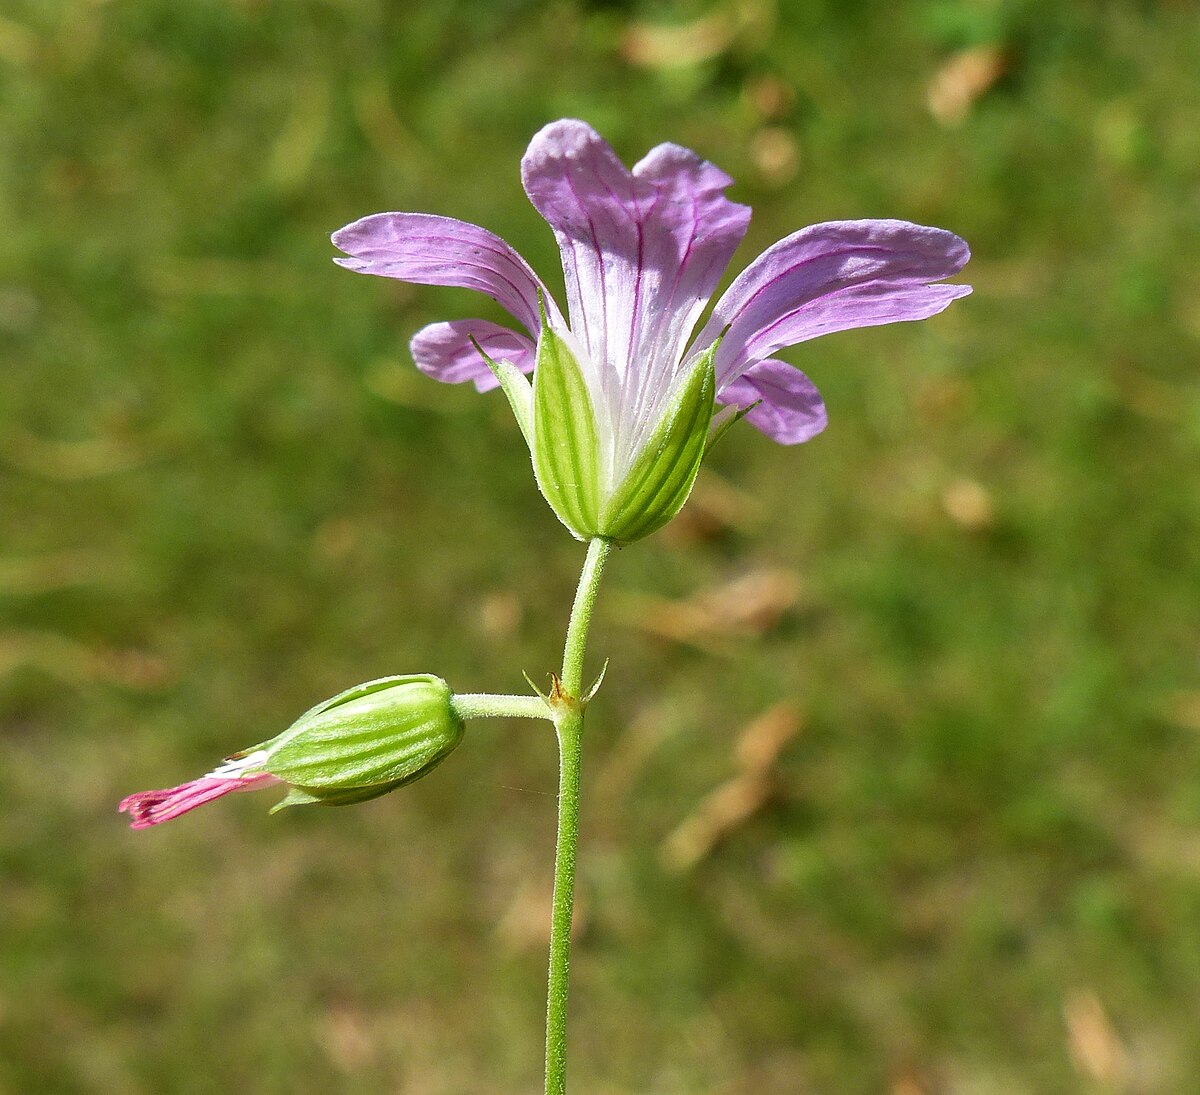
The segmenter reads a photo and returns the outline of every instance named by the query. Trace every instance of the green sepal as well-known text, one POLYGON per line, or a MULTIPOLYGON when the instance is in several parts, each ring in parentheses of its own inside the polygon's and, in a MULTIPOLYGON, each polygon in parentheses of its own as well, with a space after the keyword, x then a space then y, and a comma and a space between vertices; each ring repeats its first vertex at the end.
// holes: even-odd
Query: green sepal
POLYGON ((319 713, 352 701, 368 696, 379 691, 412 682, 420 682, 441 681, 436 676, 428 674, 390 675, 353 686, 315 705, 299 717, 288 730, 279 735, 268 744, 281 745, 308 720, 319 713))
POLYGON ((409 777, 382 784, 373 784, 350 788, 309 788, 297 786, 290 787, 287 795, 270 810, 270 814, 295 806, 308 805, 342 806, 361 803, 384 795, 427 774, 445 759, 444 754, 409 777))
POLYGON ((594 411, 586 380, 569 345, 544 319, 538 344, 533 387, 533 441, 531 448, 535 473, 539 488, 560 520, 577 539, 588 540, 596 534, 600 495, 599 448, 594 411))
POLYGON ((694 364, 670 403, 651 437, 620 486, 615 490, 605 506, 598 533, 621 543, 628 543, 645 537, 670 521, 685 503, 692 490, 704 454, 709 427, 713 415, 716 385, 714 361, 718 343, 714 343, 694 364))
MULTIPOLYGON (((277 738, 261 747, 268 753, 261 770, 281 779, 299 792, 327 801, 348 802, 369 799, 426 774, 460 743, 465 726, 452 707, 450 689, 443 680, 430 674, 386 678, 360 685, 314 707, 277 738)), ((283 801, 290 806, 309 799, 290 795, 283 801)))
POLYGON ((475 338, 471 335, 471 342, 495 377, 508 400, 520 429, 528 445, 532 451, 533 407, 533 395, 532 388, 526 376, 511 362, 505 359, 497 360, 490 357, 475 338))

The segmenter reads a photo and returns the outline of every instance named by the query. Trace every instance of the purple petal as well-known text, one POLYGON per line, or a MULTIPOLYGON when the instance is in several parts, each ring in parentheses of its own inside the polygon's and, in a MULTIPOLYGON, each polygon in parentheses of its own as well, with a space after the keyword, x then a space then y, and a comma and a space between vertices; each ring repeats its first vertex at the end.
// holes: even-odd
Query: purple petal
POLYGON ((966 285, 931 285, 960 271, 970 256, 965 241, 948 231, 894 220, 865 220, 824 223, 808 227, 778 242, 756 259, 734 282, 718 302, 708 323, 694 344, 701 350, 729 326, 716 358, 719 384, 734 378, 750 364, 778 350, 830 332, 888 323, 929 318, 972 290, 966 285))
POLYGON ((473 381, 478 391, 483 392, 498 386, 498 381, 471 341, 472 336, 493 360, 507 359, 525 373, 533 372, 536 353, 534 343, 524 335, 488 321, 474 319, 431 324, 418 331, 411 341, 410 348, 419 370, 446 384, 473 381))
POLYGON ((756 363, 717 393, 717 402, 722 405, 743 408, 760 403, 745 416, 748 422, 779 443, 789 445, 807 441, 824 430, 827 423, 827 413, 821 395, 806 375, 792 365, 777 359, 766 359, 756 363))
POLYGON ((564 120, 550 124, 533 137, 522 163, 522 179, 531 201, 556 232, 562 255, 572 330, 586 347, 599 389, 605 394, 616 423, 638 423, 669 392, 686 340, 748 225, 750 210, 723 197, 732 179, 688 150, 671 144, 658 145, 630 172, 601 137, 582 121, 564 120))
POLYGON ((558 317, 557 308, 537 276, 519 254, 501 238, 480 227, 458 220, 429 214, 392 212, 367 216, 333 233, 332 242, 351 257, 333 260, 349 270, 422 284, 460 287, 480 291, 495 300, 536 336, 540 328, 538 289, 545 294, 547 311, 553 319, 558 317))

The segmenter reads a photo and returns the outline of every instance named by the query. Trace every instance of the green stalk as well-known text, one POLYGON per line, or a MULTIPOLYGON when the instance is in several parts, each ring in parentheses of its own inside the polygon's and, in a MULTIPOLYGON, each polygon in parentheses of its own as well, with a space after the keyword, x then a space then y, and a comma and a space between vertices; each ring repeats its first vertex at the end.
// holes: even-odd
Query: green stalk
POLYGON ((581 697, 583 668, 587 635, 602 572, 613 543, 599 537, 590 542, 568 624, 561 675, 549 699, 559 743, 560 763, 558 818, 547 999, 545 1095, 566 1095, 566 1031, 570 951, 579 815, 580 775, 584 713, 581 697))
POLYGON ((545 701, 536 696, 510 695, 479 694, 455 694, 451 701, 453 708, 462 720, 489 717, 509 717, 534 718, 552 720, 552 714, 545 701))

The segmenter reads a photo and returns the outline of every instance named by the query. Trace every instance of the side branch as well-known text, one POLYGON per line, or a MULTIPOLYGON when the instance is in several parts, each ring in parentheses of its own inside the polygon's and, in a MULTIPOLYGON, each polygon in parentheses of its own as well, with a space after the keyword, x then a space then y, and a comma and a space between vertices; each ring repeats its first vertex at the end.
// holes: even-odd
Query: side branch
POLYGON ((455 694, 451 700, 452 707, 462 720, 493 717, 530 718, 553 721, 552 713, 544 701, 538 696, 480 694, 455 694))

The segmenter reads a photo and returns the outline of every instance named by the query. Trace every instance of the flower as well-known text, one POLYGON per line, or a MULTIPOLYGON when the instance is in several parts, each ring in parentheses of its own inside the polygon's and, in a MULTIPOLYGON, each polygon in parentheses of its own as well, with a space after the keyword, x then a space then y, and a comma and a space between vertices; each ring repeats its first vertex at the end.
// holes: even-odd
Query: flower
POLYGON ((168 821, 227 794, 284 785, 290 792, 274 809, 313 803, 343 805, 372 799, 427 774, 461 742, 464 729, 445 681, 427 674, 385 678, 356 686, 312 708, 276 738, 236 754, 208 774, 173 788, 135 793, 122 800, 118 811, 130 814, 132 829, 143 829, 168 821))
POLYGON ((709 430, 713 403, 733 409, 718 415, 718 424, 740 410, 750 423, 783 445, 806 441, 826 427, 826 412, 820 395, 804 373, 772 355, 784 348, 836 331, 930 317, 972 290, 964 284, 937 284, 958 272, 970 257, 967 243, 949 231, 896 220, 833 221, 804 228, 769 247, 732 282, 697 335, 692 333, 747 227, 751 211, 724 196, 733 179, 678 144, 659 144, 629 171, 601 136, 581 120, 559 120, 535 134, 521 163, 522 179, 529 199, 554 230, 560 248, 567 295, 567 319, 525 260, 506 242, 482 227, 442 216, 398 211, 367 216, 333 233, 333 243, 350 257, 334 259, 350 270, 418 283, 471 288, 489 296, 509 312, 523 331, 475 318, 430 324, 415 334, 410 347, 419 369, 443 382, 473 381, 481 392, 502 382, 530 443, 540 487, 569 528, 578 536, 605 535, 662 523, 685 501, 705 446, 667 452, 662 461, 688 465, 641 484, 643 510, 657 483, 659 512, 632 523, 616 500, 679 415, 709 430), (583 427, 584 437, 552 437, 547 445, 568 451, 561 470, 579 481, 548 490, 553 455, 538 452, 536 373, 532 413, 525 375, 552 358, 567 380, 555 384, 556 398, 569 401, 555 428, 583 427), (574 369, 582 376, 583 402, 569 403, 574 369), (696 374, 711 368, 711 392, 696 374))

